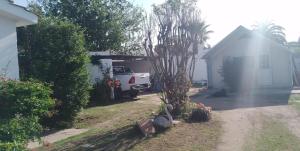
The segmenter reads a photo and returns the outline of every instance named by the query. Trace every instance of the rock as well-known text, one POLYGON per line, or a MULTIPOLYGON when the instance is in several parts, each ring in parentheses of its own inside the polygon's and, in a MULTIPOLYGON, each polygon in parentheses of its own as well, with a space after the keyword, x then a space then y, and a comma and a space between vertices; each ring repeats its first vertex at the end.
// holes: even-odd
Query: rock
POLYGON ((166 129, 170 127, 171 127, 172 123, 172 122, 165 117, 163 116, 159 116, 155 118, 153 122, 153 123, 157 128, 162 129, 166 129))

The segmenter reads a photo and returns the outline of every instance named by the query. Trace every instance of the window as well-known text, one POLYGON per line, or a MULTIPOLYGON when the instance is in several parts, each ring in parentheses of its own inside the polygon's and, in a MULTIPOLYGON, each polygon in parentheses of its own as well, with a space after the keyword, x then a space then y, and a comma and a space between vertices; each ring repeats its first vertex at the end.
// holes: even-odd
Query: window
POLYGON ((260 67, 262 69, 266 69, 270 68, 269 61, 269 56, 267 55, 261 55, 260 57, 260 61, 259 59, 260 63, 259 61, 260 67))
POLYGON ((113 74, 122 74, 133 73, 133 72, 130 68, 122 66, 114 66, 113 69, 113 74))

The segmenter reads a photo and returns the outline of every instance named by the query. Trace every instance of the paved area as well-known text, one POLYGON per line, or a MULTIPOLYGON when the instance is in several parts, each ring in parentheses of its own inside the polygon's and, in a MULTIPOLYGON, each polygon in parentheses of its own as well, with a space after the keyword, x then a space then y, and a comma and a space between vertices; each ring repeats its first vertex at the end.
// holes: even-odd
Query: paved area
POLYGON ((288 105, 281 106, 271 106, 265 107, 243 108, 230 110, 218 111, 214 112, 220 116, 223 123, 223 134, 221 138, 221 141, 217 147, 217 151, 239 151, 243 150, 243 146, 246 142, 247 138, 251 132, 251 130, 257 130, 261 129, 262 125, 263 118, 269 118, 274 120, 279 121, 285 125, 293 134, 300 138, 300 131, 299 127, 300 123, 300 117, 298 112, 292 107, 288 105))
POLYGON ((265 117, 270 118, 274 120, 282 122, 291 132, 300 138, 300 117, 298 112, 292 107, 288 103, 289 97, 291 93, 296 94, 300 93, 299 90, 292 91, 280 90, 276 90, 272 91, 261 91, 258 93, 251 93, 240 95, 234 94, 230 94, 226 97, 211 97, 210 93, 205 93, 196 95, 191 97, 193 101, 197 102, 201 102, 208 106, 211 106, 213 109, 215 114, 218 114, 221 119, 223 123, 223 134, 221 137, 221 142, 217 147, 217 151, 238 151, 243 150, 243 146, 245 143, 245 138, 249 136, 250 130, 256 129, 260 129, 262 125, 262 118, 265 117))
POLYGON ((89 130, 87 129, 64 129, 66 130, 62 130, 52 134, 46 136, 41 138, 42 142, 43 143, 39 143, 39 141, 30 142, 27 147, 30 149, 36 148, 41 146, 44 145, 50 144, 67 138, 73 136, 83 133, 89 130))

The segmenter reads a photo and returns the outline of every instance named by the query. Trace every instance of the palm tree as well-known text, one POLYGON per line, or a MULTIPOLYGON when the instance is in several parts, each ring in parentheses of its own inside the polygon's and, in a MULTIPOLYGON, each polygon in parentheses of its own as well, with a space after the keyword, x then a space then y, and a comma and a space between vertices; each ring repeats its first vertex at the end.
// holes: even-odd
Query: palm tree
POLYGON ((286 45, 287 43, 285 36, 286 36, 284 32, 285 29, 281 26, 268 22, 270 23, 262 23, 255 25, 254 26, 253 30, 259 32, 269 38, 283 45, 286 45))

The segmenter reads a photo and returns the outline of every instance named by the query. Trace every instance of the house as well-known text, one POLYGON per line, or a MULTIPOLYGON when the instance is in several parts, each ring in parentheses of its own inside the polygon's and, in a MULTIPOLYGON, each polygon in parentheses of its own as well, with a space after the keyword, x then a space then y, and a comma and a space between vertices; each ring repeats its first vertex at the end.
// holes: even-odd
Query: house
POLYGON ((242 26, 240 26, 232 32, 221 41, 212 48, 203 58, 206 59, 207 64, 208 80, 208 87, 220 89, 221 88, 228 88, 223 79, 222 72, 223 63, 227 60, 230 59, 237 64, 243 65, 241 73, 240 84, 241 88, 291 88, 293 85, 293 76, 292 55, 290 51, 285 47, 266 37, 261 34, 254 31, 249 30, 242 26))
POLYGON ((20 6, 16 5, 10 0, 0 0, 0 75, 4 76, 11 79, 19 79, 18 53, 17 48, 17 40, 16 27, 25 26, 37 23, 38 19, 38 17, 32 13, 31 13, 24 8, 20 6))

